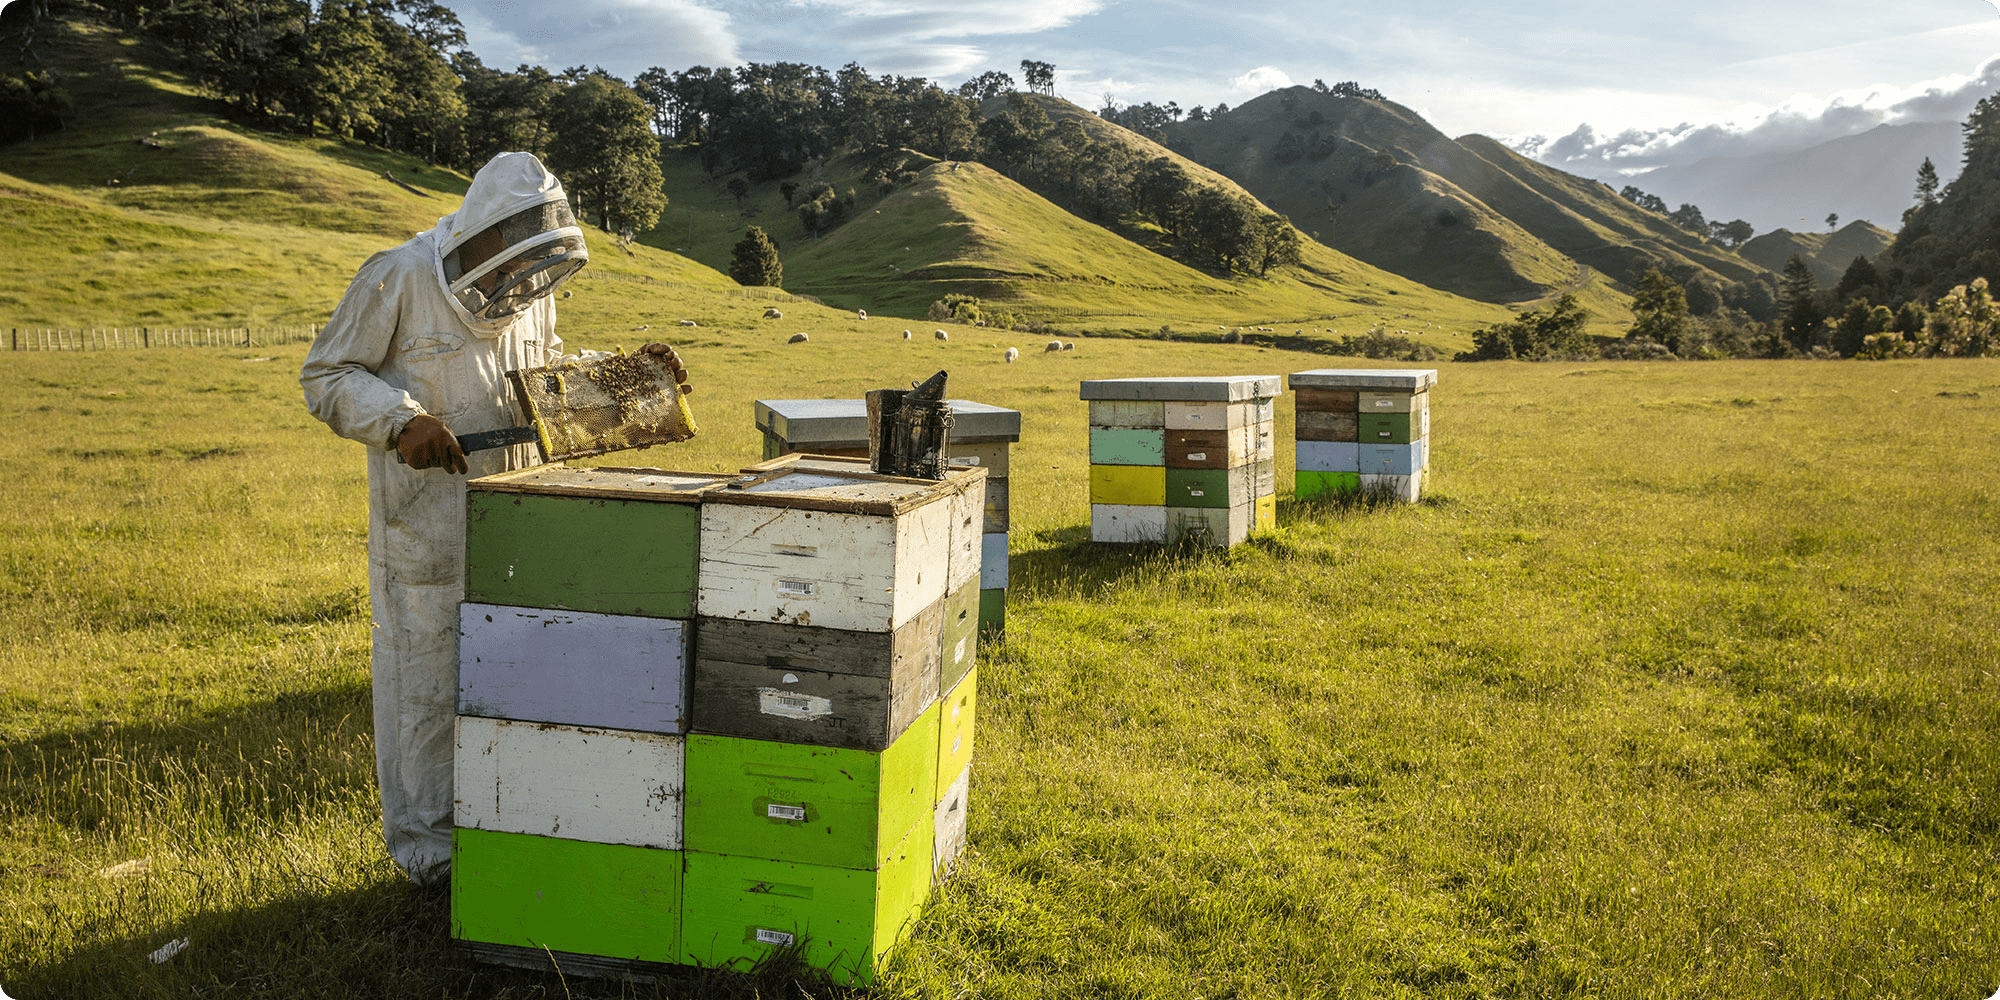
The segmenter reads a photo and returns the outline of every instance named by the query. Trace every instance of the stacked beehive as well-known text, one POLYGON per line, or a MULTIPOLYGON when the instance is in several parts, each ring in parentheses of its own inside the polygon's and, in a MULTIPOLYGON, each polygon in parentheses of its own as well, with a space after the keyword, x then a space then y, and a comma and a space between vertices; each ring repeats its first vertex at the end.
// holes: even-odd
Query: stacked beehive
POLYGON ((1436 384, 1436 370, 1344 370, 1324 369, 1291 373, 1287 378, 1296 398, 1296 496, 1301 499, 1361 490, 1387 493, 1413 503, 1421 493, 1423 475, 1429 464, 1429 389, 1436 384))
MULTIPOLYGON (((999 630, 1004 627, 1006 589, 1008 584, 1009 470, 1011 445, 1020 439, 1021 417, 1020 411, 969 401, 952 399, 953 423, 947 454, 951 465, 984 468, 988 472, 980 576, 979 617, 982 628, 999 630)), ((755 423, 762 436, 765 459, 796 453, 868 458, 869 446, 865 400, 759 400, 754 403, 755 423)))
POLYGON ((468 592, 462 640, 452 931, 481 959, 540 966, 552 951, 571 969, 617 973, 653 962, 746 967, 778 948, 797 945, 806 961, 851 982, 868 981, 962 846, 976 691, 977 576, 984 470, 955 470, 939 484, 824 469, 784 467, 726 479, 631 470, 540 469, 474 481, 468 511, 468 592), (554 577, 559 592, 588 577, 638 616, 579 614, 577 594, 538 590, 535 579, 554 577), (580 718, 551 708, 580 700, 604 701, 580 718), (512 686, 481 680, 503 662, 512 686), (674 564, 670 580, 650 567, 655 559, 674 564), (545 499, 567 509, 534 510, 545 499))
POLYGON ((1275 525, 1274 399, 1280 392, 1277 375, 1159 379, 1133 378, 1082 382, 1080 396, 1090 404, 1090 491, 1093 541, 1128 543, 1165 542, 1197 537, 1224 549, 1242 542, 1252 530, 1265 530, 1275 525))

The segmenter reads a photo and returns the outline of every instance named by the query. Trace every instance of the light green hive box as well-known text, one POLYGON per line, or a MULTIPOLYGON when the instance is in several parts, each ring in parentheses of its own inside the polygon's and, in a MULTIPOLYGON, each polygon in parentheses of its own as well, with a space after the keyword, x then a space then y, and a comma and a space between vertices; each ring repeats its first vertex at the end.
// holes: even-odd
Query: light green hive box
POLYGON ((1295 471, 1295 497, 1300 499, 1356 492, 1360 487, 1359 472, 1301 471, 1295 471))
POLYGON ((454 830, 451 884, 451 933, 456 940, 530 949, 656 962, 680 961, 683 884, 683 852, 461 828, 454 830))
POLYGON ((1092 428, 1089 433, 1090 463, 1104 465, 1151 466, 1163 465, 1165 461, 1165 429, 1115 428, 1092 428))
POLYGON ((902 833, 920 820, 928 821, 934 806, 940 710, 935 702, 883 752, 793 744, 693 733, 687 742, 683 842, 688 851, 758 857, 851 869, 873 869, 887 864, 902 833))
POLYGON ((906 935, 930 890, 935 815, 928 803, 920 823, 908 828, 888 852, 883 866, 873 871, 696 852, 686 854, 685 920, 682 934, 684 962, 709 967, 750 968, 777 949, 797 945, 806 964, 829 971, 836 980, 851 984, 872 983, 893 946, 906 935))
POLYGON ((673 474, 643 475, 546 466, 474 480, 467 487, 465 597, 471 601, 505 605, 680 618, 693 616, 698 562, 699 494, 729 477, 673 474))

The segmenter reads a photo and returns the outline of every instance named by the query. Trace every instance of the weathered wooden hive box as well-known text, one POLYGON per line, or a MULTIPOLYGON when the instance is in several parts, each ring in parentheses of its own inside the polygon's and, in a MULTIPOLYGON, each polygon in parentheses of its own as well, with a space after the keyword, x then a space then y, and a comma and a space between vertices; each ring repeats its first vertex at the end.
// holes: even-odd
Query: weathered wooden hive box
POLYGON ((1436 383, 1436 370, 1322 369, 1291 373, 1287 379, 1296 399, 1296 496, 1301 499, 1362 490, 1383 492, 1413 503, 1421 493, 1423 475, 1429 464, 1429 391, 1436 383))
MULTIPOLYGON (((1008 584, 1009 472, 1011 446, 1019 441, 1022 423, 1020 411, 966 400, 951 400, 953 424, 947 453, 951 465, 987 469, 978 614, 982 628, 999 629, 1004 627, 1006 589, 1008 584)), ((762 436, 765 460, 798 453, 866 459, 870 455, 865 401, 861 399, 823 399, 819 400, 757 400, 753 405, 755 424, 762 436)))
POLYGON ((868 982, 962 849, 976 698, 977 597, 986 469, 956 468, 941 483, 873 475, 852 460, 791 458, 729 476, 552 467, 477 480, 468 487, 468 591, 461 618, 452 934, 481 959, 542 968, 553 954, 566 970, 616 974, 658 963, 748 967, 777 948, 799 945, 806 960, 849 982, 868 982), (553 555, 551 534, 587 559, 621 559, 622 579, 553 555), (658 551, 656 533, 672 532, 682 558, 649 564, 624 550, 658 551), (525 567, 559 582, 519 580, 525 567), (650 610, 613 615, 604 605, 650 610), (532 595, 540 605, 504 603, 532 595))
POLYGON ((1277 375, 1094 380, 1081 383, 1080 397, 1089 402, 1092 540, 1123 543, 1167 542, 1197 537, 1224 549, 1241 542, 1253 531, 1275 526, 1275 463, 1274 400, 1281 391, 1277 375))

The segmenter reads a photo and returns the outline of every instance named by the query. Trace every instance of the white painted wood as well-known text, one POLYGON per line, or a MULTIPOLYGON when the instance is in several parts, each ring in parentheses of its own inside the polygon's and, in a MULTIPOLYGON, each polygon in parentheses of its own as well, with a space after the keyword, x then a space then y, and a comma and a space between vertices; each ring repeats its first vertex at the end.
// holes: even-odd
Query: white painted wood
POLYGON ((1004 532, 982 534, 981 539, 981 552, 978 573, 979 589, 1005 589, 1008 585, 1008 534, 1004 532))
POLYGON ((1168 430, 1227 430, 1236 429, 1253 422, 1254 407, 1246 402, 1235 403, 1221 402, 1185 402, 1167 401, 1165 408, 1165 420, 1168 430))
POLYGON ((1168 378, 1131 378, 1083 381, 1080 385, 1080 398, 1086 400, 1233 401, 1272 397, 1281 394, 1280 377, 1275 375, 1168 378))
POLYGON ((1433 369, 1420 370, 1412 369, 1317 369, 1290 373, 1287 377, 1287 385, 1292 388, 1314 388, 1417 392, 1425 391, 1437 383, 1437 371, 1433 369))
POLYGON ((1416 412, 1427 407, 1428 392, 1413 393, 1371 390, 1358 391, 1357 410, 1362 413, 1416 412))
MULTIPOLYGON (((868 441, 866 408, 864 399, 839 399, 795 400, 758 400, 753 403, 755 426, 794 446, 866 447, 868 441)), ((953 412, 952 440, 958 441, 1018 442, 1022 420, 1019 411, 971 401, 950 399, 953 412)))
POLYGON ((1240 454, 1245 463, 1275 458, 1276 443, 1275 420, 1250 421, 1230 431, 1232 464, 1237 461, 1236 456, 1240 454))
POLYGON ((1253 481, 1251 494, 1253 498, 1273 495, 1275 491, 1275 460, 1267 459, 1253 463, 1253 481))
POLYGON ((687 623, 681 620, 516 607, 468 602, 461 605, 458 680, 458 712, 469 715, 652 732, 685 732, 687 723, 687 623))
POLYGON ((970 765, 968 764, 952 783, 934 808, 933 882, 941 882, 950 878, 955 872, 965 846, 966 839, 970 765))
POLYGON ((1420 497, 1423 475, 1420 471, 1410 475, 1386 475, 1365 473, 1360 475, 1360 488, 1364 491, 1384 490, 1405 502, 1414 502, 1420 497))
POLYGON ((1248 499, 1230 508, 1165 508, 1168 515, 1167 536, 1169 541, 1176 541, 1198 534, 1207 538, 1212 545, 1223 548, 1232 547, 1246 540, 1255 518, 1255 499, 1248 499))
POLYGON ((1164 403, 1157 401, 1106 400, 1094 400, 1089 403, 1089 419, 1091 428, 1116 429, 1164 429, 1164 403))
POLYGON ((1092 504, 1092 540, 1098 542, 1129 543, 1152 543, 1165 542, 1167 535, 1167 510, 1164 506, 1138 505, 1092 504))
POLYGON ((963 467, 982 467, 988 470, 989 477, 1007 477, 1011 445, 1007 442, 964 442, 957 438, 957 428, 953 427, 953 436, 947 444, 947 465, 963 467))
POLYGON ((710 502, 702 505, 701 560, 697 607, 700 615, 864 631, 892 631, 944 596, 950 569, 950 541, 954 504, 933 501, 900 516, 876 516, 710 502))
POLYGON ((983 556, 982 544, 985 531, 986 485, 982 482, 945 501, 949 508, 949 550, 945 592, 954 593, 962 586, 980 576, 983 556))
POLYGON ((685 765, 683 736, 457 716, 454 767, 455 825, 476 829, 675 850, 681 850, 685 765))

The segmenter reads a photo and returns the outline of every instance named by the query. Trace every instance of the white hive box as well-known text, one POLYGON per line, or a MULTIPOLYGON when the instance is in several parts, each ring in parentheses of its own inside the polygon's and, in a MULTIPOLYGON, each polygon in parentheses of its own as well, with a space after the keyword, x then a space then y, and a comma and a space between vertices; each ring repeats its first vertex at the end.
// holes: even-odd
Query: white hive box
POLYGON ((454 824, 462 828, 677 850, 682 846, 685 746, 684 737, 460 716, 456 719, 454 767, 454 824))

